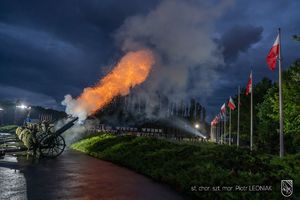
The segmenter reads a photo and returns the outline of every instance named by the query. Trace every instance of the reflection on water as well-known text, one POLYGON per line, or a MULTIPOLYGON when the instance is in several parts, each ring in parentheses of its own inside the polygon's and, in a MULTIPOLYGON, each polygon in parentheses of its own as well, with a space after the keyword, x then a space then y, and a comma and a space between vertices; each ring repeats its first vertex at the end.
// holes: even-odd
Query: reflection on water
POLYGON ((0 160, 0 199, 19 200, 27 200, 26 181, 23 173, 21 173, 18 167, 16 157, 8 156, 7 155, 4 159, 0 160))
POLYGON ((10 136, 12 134, 8 133, 1 133, 0 131, 0 137, 3 136, 10 136))
POLYGON ((68 150, 56 159, 27 160, 25 157, 18 158, 18 164, 14 166, 10 163, 10 168, 3 168, 3 164, 0 159, 0 178, 6 177, 0 184, 0 199, 3 197, 13 197, 10 199, 26 199, 33 200, 31 199, 53 200, 62 199, 60 200, 75 199, 81 200, 83 199, 96 200, 100 199, 145 200, 157 200, 161 199, 166 200, 173 200, 182 199, 179 195, 165 186, 157 183, 147 178, 129 170, 115 165, 111 163, 102 161, 74 151, 68 150))

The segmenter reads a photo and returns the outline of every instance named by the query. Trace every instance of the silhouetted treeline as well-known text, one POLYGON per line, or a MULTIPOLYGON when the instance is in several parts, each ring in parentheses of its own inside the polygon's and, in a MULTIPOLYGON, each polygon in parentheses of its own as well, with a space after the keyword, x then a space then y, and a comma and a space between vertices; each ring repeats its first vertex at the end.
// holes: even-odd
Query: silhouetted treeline
POLYGON ((169 119, 178 118, 183 120, 191 124, 199 123, 206 125, 206 110, 199 102, 194 99, 191 99, 187 101, 180 100, 174 101, 165 96, 159 95, 158 94, 154 100, 143 98, 138 95, 132 93, 126 96, 117 96, 113 101, 98 112, 94 115, 103 123, 106 123, 114 125, 131 126, 139 126, 144 124, 148 125, 152 123, 154 127, 158 124, 162 125, 161 124, 169 119))

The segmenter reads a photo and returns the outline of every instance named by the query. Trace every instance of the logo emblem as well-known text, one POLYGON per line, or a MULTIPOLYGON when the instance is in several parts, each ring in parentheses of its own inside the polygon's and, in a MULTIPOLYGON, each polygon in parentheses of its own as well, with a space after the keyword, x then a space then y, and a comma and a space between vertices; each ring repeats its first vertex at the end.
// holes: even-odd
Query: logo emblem
POLYGON ((285 197, 290 197, 293 193, 293 180, 281 180, 281 194, 285 197))

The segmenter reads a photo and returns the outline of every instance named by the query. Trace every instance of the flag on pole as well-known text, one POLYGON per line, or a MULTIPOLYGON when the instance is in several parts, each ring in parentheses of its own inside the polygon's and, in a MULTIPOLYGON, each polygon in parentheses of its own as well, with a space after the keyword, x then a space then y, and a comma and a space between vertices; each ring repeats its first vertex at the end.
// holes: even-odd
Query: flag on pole
POLYGON ((221 107, 221 112, 222 114, 225 113, 226 109, 226 104, 224 103, 221 107))
POLYGON ((220 119, 220 116, 218 115, 214 118, 216 118, 216 122, 218 123, 220 119))
POLYGON ((221 118, 219 115, 219 114, 216 116, 215 117, 211 122, 211 126, 217 125, 219 122, 221 118))
POLYGON ((213 126, 217 124, 217 119, 215 117, 211 122, 211 126, 213 126))
POLYGON ((267 56, 267 63, 270 69, 270 70, 274 71, 274 70, 276 66, 276 62, 279 55, 279 44, 280 46, 279 39, 279 34, 278 34, 274 43, 267 56))
POLYGON ((279 125, 280 145, 280 157, 283 157, 284 155, 284 144, 283 121, 283 106, 282 87, 282 83, 281 64, 282 60, 281 55, 281 30, 279 27, 278 32, 278 34, 274 43, 267 57, 267 62, 269 66, 272 70, 274 70, 276 66, 276 62, 278 58, 278 69, 279 77, 278 75, 279 95, 279 125))
POLYGON ((220 120, 223 120, 223 114, 221 113, 218 114, 220 120))
POLYGON ((252 73, 251 71, 249 78, 246 88, 246 95, 247 97, 249 93, 252 93, 252 73))
POLYGON ((231 97, 231 95, 228 103, 228 107, 232 110, 235 110, 236 106, 234 103, 233 99, 231 97))

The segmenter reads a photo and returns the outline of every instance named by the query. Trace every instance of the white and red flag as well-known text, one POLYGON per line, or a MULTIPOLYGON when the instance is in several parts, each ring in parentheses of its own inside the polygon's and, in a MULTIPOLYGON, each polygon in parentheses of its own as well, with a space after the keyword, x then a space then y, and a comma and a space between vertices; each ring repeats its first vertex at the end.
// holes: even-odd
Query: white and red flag
POLYGON ((217 123, 218 123, 220 119, 220 118, 218 114, 215 118, 217 123))
POLYGON ((280 49, 279 44, 280 46, 279 38, 279 34, 278 34, 274 43, 267 56, 267 63, 269 67, 273 72, 276 66, 276 62, 279 55, 279 47, 280 49))
POLYGON ((234 103, 234 102, 231 96, 230 95, 229 103, 228 101, 228 106, 231 110, 235 110, 236 106, 234 103))
POLYGON ((220 113, 217 115, 219 116, 219 120, 223 120, 223 115, 224 114, 220 113))
POLYGON ((246 88, 246 95, 249 95, 247 94, 252 93, 252 73, 251 71, 249 78, 246 88))
POLYGON ((222 114, 225 113, 226 109, 226 104, 224 103, 221 107, 221 112, 222 114))
POLYGON ((218 122, 216 116, 211 122, 211 126, 215 126, 218 122))

